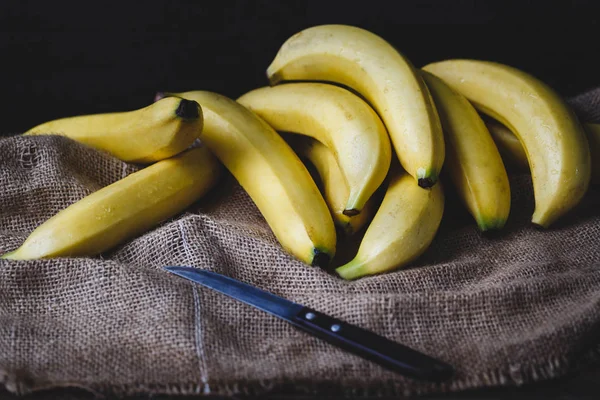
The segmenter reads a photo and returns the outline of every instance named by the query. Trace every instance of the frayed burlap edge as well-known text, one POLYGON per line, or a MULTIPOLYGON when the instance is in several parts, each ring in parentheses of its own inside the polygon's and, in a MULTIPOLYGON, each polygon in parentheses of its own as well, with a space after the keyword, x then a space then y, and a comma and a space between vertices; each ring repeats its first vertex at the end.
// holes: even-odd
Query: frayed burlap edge
POLYGON ((440 393, 448 393, 479 389, 495 389, 514 387, 521 387, 525 385, 565 377, 568 373, 575 374, 585 368, 600 365, 600 343, 595 348, 584 354, 575 361, 563 356, 554 355, 530 364, 510 364, 501 369, 488 370, 464 379, 454 380, 449 383, 404 388, 391 381, 379 381, 368 386, 344 387, 327 381, 271 380, 243 381, 235 383, 227 383, 216 380, 206 384, 200 383, 176 384, 132 384, 122 385, 90 383, 87 387, 84 383, 56 382, 47 385, 41 384, 33 384, 25 378, 21 378, 15 374, 0 370, 0 382, 8 391, 20 396, 50 389, 80 389, 90 393, 98 398, 137 396, 145 394, 179 396, 201 395, 224 396, 253 396, 279 394, 303 396, 356 397, 364 398, 377 397, 412 397, 440 393))

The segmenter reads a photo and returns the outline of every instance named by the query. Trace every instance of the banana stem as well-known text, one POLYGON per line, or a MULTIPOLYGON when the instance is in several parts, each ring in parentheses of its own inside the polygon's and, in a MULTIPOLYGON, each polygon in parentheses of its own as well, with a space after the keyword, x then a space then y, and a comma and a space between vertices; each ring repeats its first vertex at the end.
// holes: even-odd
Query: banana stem
POLYGON ((312 266, 314 266, 322 268, 326 268, 329 264, 331 260, 331 256, 326 252, 322 251, 318 249, 314 249, 313 252, 313 259, 311 265, 312 266))

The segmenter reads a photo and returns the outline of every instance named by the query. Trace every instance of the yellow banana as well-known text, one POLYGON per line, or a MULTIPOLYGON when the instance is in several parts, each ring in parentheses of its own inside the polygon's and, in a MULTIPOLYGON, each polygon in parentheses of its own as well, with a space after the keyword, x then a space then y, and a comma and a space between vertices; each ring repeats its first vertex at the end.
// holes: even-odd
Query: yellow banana
POLYGON ((440 79, 426 71, 422 71, 422 75, 431 93, 437 108, 445 135, 446 149, 446 167, 461 199, 477 222, 479 229, 483 231, 503 228, 510 212, 511 198, 509 180, 500 154, 490 134, 478 113, 466 98, 452 89, 440 79))
MULTIPOLYGON (((529 166, 526 153, 518 138, 506 127, 497 121, 489 120, 486 124, 503 156, 511 163, 522 170, 529 170, 529 166)), ((583 123, 590 148, 591 162, 592 166, 591 179, 591 183, 595 185, 600 183, 600 124, 594 123, 583 123)))
POLYGON ((219 94, 205 91, 190 91, 183 93, 168 93, 163 95, 177 96, 196 101, 202 106, 205 120, 202 139, 233 175, 255 203, 284 249, 307 264, 325 267, 335 255, 336 239, 335 227, 327 206, 318 188, 303 163, 281 136, 261 118, 235 101, 219 94))
POLYGON ((360 214, 353 216, 349 216, 344 214, 350 190, 339 165, 332 151, 320 142, 309 137, 297 135, 290 136, 285 139, 301 158, 306 158, 314 167, 322 184, 322 192, 336 225, 341 228, 346 235, 351 235, 357 232, 369 222, 375 213, 377 204, 375 197, 371 197, 364 206, 360 214))
POLYGON ((535 201, 535 210, 532 217, 532 223, 546 228, 578 204, 588 189, 590 179, 591 167, 589 146, 583 128, 572 110, 558 94, 548 86, 536 78, 515 68, 494 62, 458 59, 438 62, 427 65, 423 69, 439 77, 454 89, 468 98, 477 110, 501 122, 518 136, 525 149, 531 167, 535 201))
POLYGON ((343 213, 350 216, 360 213, 365 204, 385 179, 389 168, 391 157, 391 148, 387 131, 375 111, 359 97, 347 90, 330 84, 316 83, 291 83, 274 87, 265 87, 253 90, 240 97, 237 101, 260 116, 276 130, 297 133, 313 137, 331 149, 349 189, 348 196, 345 200, 343 213))
POLYGON ((272 85, 289 80, 314 80, 335 82, 352 88, 368 100, 381 117, 387 129, 396 153, 404 169, 418 180, 421 187, 430 187, 436 182, 444 161, 444 140, 438 115, 427 87, 411 62, 384 39, 364 29, 343 25, 322 25, 306 29, 289 38, 281 47, 266 72, 272 85))
POLYGON ((183 211, 200 198, 217 183, 222 168, 219 162, 205 146, 188 150, 174 157, 157 162, 93 193, 64 209, 36 228, 18 249, 1 257, 5 259, 20 260, 59 257, 92 256, 108 250, 183 211))
POLYGON ((429 247, 437 232, 442 218, 445 200, 441 183, 428 190, 421 188, 411 176, 394 168, 391 172, 389 186, 381 204, 374 218, 367 229, 355 257, 348 263, 336 269, 336 273, 346 280, 354 279, 396 269, 406 265, 417 258, 429 247))
POLYGON ((149 163, 168 158, 183 151, 190 146, 202 131, 203 123, 203 116, 202 111, 197 103, 192 101, 174 98, 168 98, 150 105, 144 108, 132 111, 78 116, 59 119, 44 123, 28 130, 24 135, 31 135, 54 134, 65 136, 89 146, 106 152, 126 162, 143 163, 149 163))

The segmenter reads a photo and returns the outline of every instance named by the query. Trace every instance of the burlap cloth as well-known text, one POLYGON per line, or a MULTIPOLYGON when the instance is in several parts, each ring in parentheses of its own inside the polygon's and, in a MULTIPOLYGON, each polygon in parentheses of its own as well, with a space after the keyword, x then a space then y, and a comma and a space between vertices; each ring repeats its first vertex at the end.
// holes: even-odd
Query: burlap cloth
MULTIPOLYGON (((284 253, 250 199, 231 178, 224 180, 217 191, 176 218, 100 257, 29 261, 0 261, 0 381, 8 390, 20 393, 61 386, 75 386, 106 394, 162 393, 253 394, 272 392, 371 395, 411 395, 499 385, 518 385, 564 375, 596 362, 600 333, 600 189, 592 188, 576 211, 546 232, 529 226, 533 203, 530 177, 512 173, 513 206, 506 229, 498 237, 481 237, 471 219, 450 192, 440 232, 426 254, 412 268, 348 283, 325 271, 303 265, 284 253), (189 265, 224 273, 389 337, 453 364, 458 371, 454 380, 438 385, 407 379, 310 336, 269 315, 168 274, 160 268, 165 265, 189 265)), ((16 248, 36 226, 76 200, 132 172, 138 168, 60 137, 11 137, 0 140, 0 253, 16 248)), ((600 89, 569 100, 585 122, 600 118, 600 89)))

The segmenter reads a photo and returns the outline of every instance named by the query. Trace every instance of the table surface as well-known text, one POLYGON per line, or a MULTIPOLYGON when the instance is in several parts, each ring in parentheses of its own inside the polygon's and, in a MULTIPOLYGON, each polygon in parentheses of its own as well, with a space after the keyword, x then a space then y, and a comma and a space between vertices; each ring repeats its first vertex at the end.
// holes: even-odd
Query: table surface
MULTIPOLYGON (((519 400, 542 398, 548 400, 567 400, 598 399, 600 390, 600 365, 581 373, 566 377, 520 387, 480 389, 448 394, 414 397, 414 399, 425 400, 502 400, 506 399, 519 400)), ((86 392, 81 389, 65 389, 49 390, 21 396, 17 396, 0 388, 0 400, 89 400, 102 398, 102 394, 86 392)), ((126 400, 142 400, 146 399, 161 400, 223 400, 229 398, 213 396, 141 396, 127 397, 126 400)), ((247 398, 252 400, 265 399, 275 400, 288 399, 304 400, 315 397, 299 396, 291 396, 275 393, 257 398, 247 398)), ((235 396, 234 399, 241 399, 243 396, 235 396)), ((380 400, 392 400, 390 398, 380 400)))

